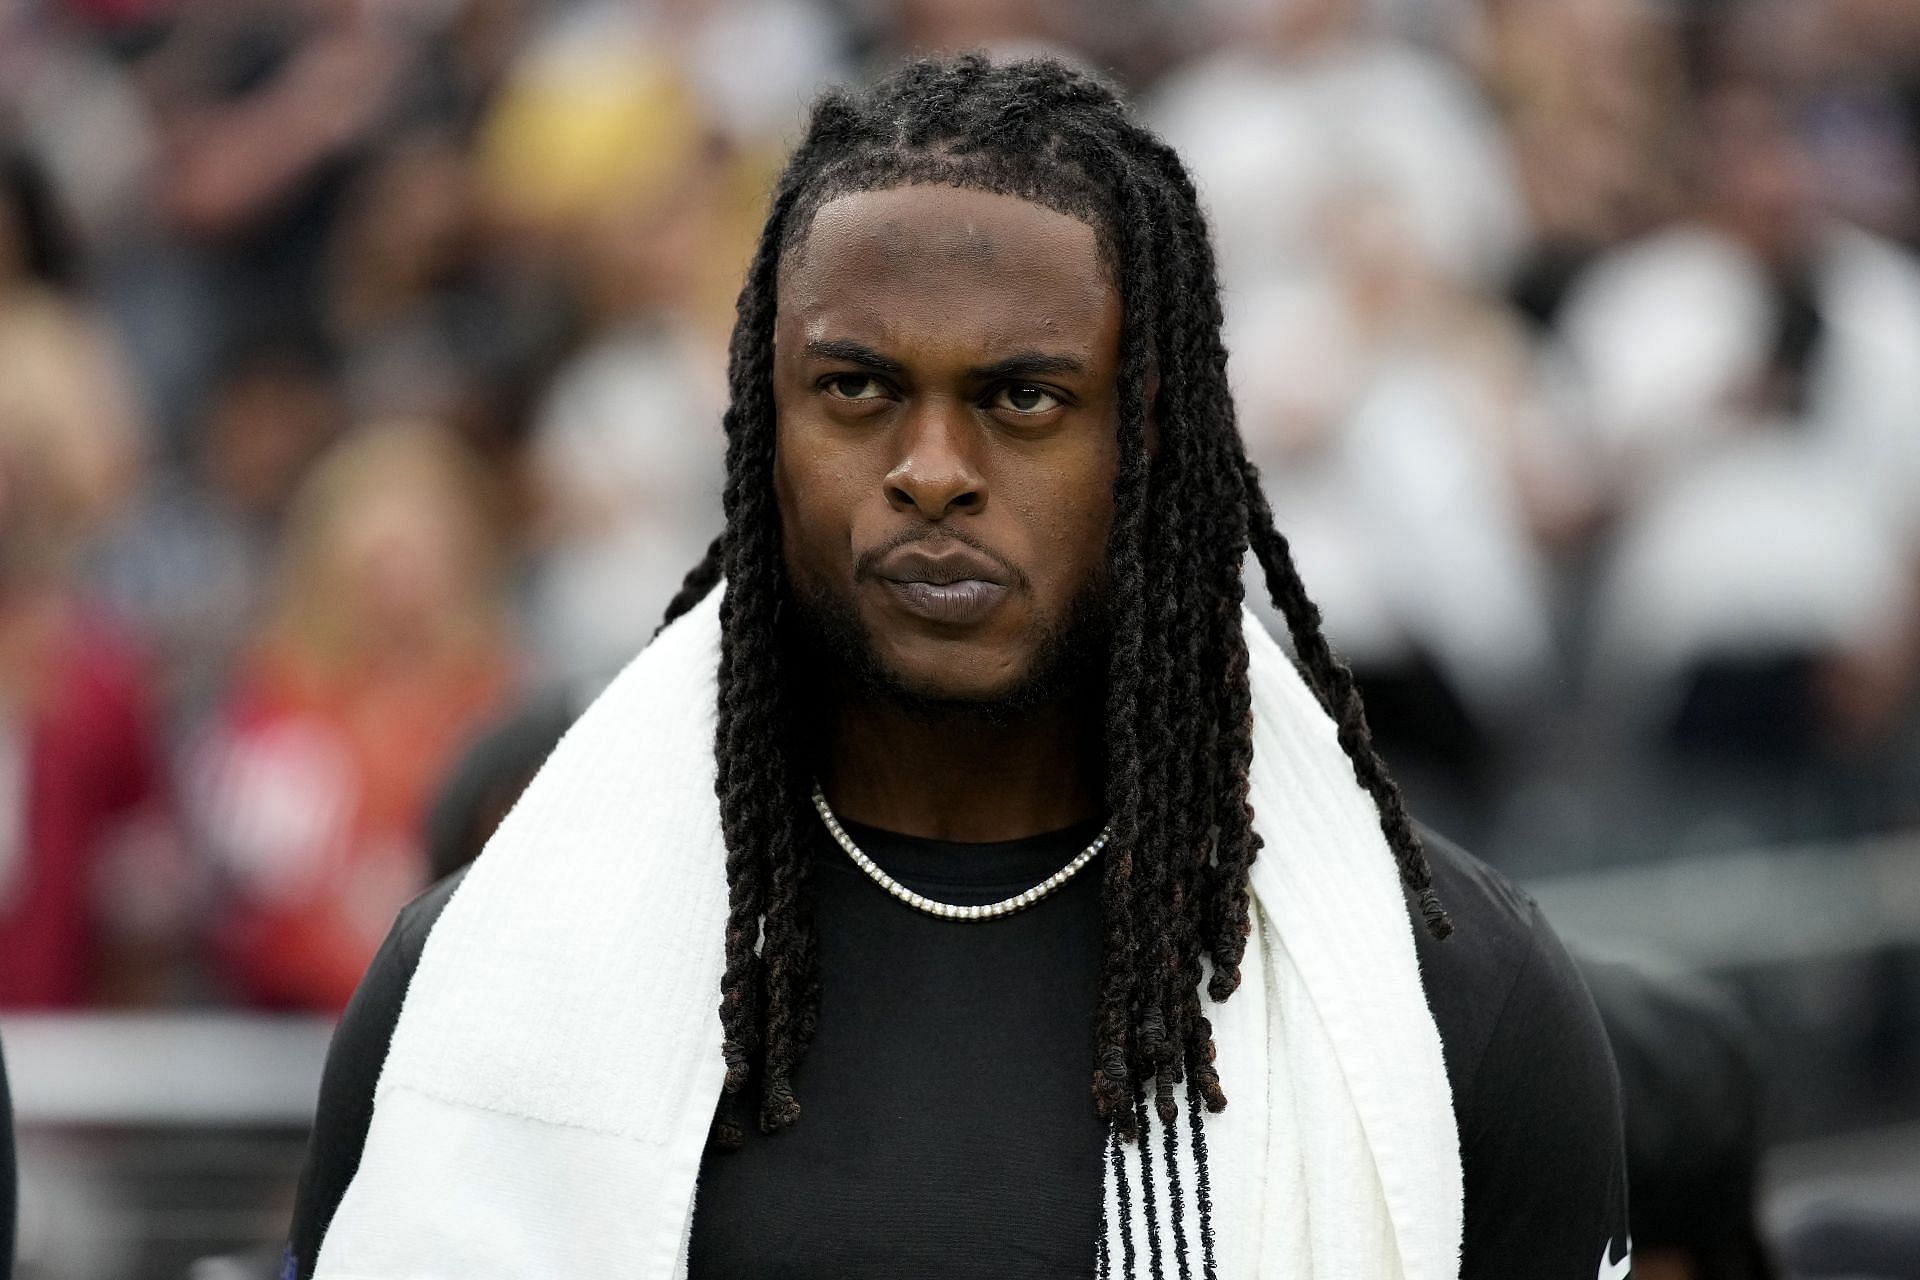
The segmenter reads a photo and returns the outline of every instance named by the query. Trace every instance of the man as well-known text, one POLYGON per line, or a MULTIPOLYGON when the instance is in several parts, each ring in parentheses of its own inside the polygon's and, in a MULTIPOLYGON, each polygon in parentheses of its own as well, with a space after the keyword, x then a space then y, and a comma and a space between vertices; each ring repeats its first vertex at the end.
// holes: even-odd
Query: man
POLYGON ((658 638, 565 737, 475 865, 404 912, 336 1035, 292 1235, 290 1269, 299 1276, 1096 1276, 1615 1277, 1628 1272, 1617 1085, 1591 1001, 1531 903, 1466 854, 1416 837, 1245 459, 1227 394, 1217 283, 1193 188, 1172 152, 1134 124, 1108 89, 1054 63, 915 63, 866 93, 826 95, 779 185, 741 299, 731 361, 726 532, 689 578, 658 638), (1242 617, 1240 565, 1250 545, 1290 626, 1301 670, 1242 617))

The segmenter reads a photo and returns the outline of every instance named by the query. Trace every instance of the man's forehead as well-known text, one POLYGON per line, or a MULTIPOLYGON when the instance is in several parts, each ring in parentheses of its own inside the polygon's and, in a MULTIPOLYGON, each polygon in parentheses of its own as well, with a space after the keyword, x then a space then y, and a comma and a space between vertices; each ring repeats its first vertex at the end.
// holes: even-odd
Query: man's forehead
POLYGON ((783 273, 922 269, 948 263, 980 270, 1011 267, 1057 274, 1100 273, 1099 243, 1093 228, 1080 219, 1019 196, 946 185, 916 184, 846 193, 823 202, 783 263, 783 273))
POLYGON ((849 334, 881 341, 913 341, 941 329, 965 330, 976 345, 1023 347, 1040 340, 1090 347, 1104 337, 1119 303, 1106 274, 1092 227, 1074 217, 1017 197, 960 188, 917 186, 848 194, 822 205, 802 243, 783 265, 779 300, 780 328, 808 343, 849 334))

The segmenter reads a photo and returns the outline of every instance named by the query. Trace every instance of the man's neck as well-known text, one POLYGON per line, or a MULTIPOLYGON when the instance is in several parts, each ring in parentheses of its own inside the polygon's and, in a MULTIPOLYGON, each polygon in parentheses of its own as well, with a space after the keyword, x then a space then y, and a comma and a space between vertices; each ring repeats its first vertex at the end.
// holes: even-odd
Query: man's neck
POLYGON ((1102 815, 1101 715, 1098 708, 1067 701, 1001 720, 963 711, 935 714, 886 703, 855 701, 840 706, 821 784, 840 818, 906 835, 962 842, 1008 841, 1056 830, 1102 815))

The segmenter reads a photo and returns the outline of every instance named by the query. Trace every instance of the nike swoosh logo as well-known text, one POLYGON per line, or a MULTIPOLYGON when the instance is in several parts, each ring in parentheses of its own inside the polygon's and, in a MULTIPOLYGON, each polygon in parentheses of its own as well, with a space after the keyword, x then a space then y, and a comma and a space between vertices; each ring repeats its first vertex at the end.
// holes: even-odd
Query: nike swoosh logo
POLYGON ((1626 1250, 1617 1261, 1609 1261, 1613 1248, 1611 1239, 1604 1245, 1597 1271, 1597 1280, 1627 1280, 1631 1273, 1631 1241, 1630 1236, 1626 1243, 1626 1250))

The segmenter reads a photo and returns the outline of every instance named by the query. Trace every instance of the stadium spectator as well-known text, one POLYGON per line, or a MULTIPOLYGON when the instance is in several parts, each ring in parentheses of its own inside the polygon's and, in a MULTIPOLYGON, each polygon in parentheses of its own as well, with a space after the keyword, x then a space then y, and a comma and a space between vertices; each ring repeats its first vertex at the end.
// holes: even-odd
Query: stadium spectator
POLYGON ((1811 189, 1807 158, 1780 105, 1751 84, 1734 82, 1712 92, 1701 114, 1699 216, 1602 258, 1569 296, 1562 331, 1587 393, 1592 428, 1621 517, 1598 607, 1595 644, 1602 681, 1651 725, 1672 729, 1685 744, 1802 759, 1830 744, 1883 742, 1905 713, 1916 661, 1914 571, 1920 552, 1920 364, 1920 267, 1890 242, 1824 216, 1811 189))
POLYGON ((193 449, 185 467, 156 468, 102 538, 92 577, 117 610, 137 622, 152 651, 159 694, 169 725, 184 733, 206 716, 222 691, 228 670, 260 610, 290 497, 318 455, 338 434, 342 413, 331 367, 312 350, 268 340, 233 352, 215 377, 207 405, 188 435, 193 449))
MULTIPOLYGON (((79 577, 92 538, 138 477, 139 425, 109 341, 79 296, 74 247, 43 171, 25 153, 0 153, 0 393, 0 1008, 69 1006, 105 996, 116 983, 112 958, 133 934, 121 934, 112 913, 128 901, 111 887, 118 877, 150 874, 169 859, 167 767, 154 731, 144 665, 135 642, 91 600, 79 577)), ((156 883, 148 922, 160 924, 166 891, 156 883)))
POLYGON ((141 307, 171 319, 177 332, 153 348, 152 382, 172 397, 162 408, 169 424, 187 423, 212 374, 235 345, 262 340, 311 346, 323 336, 326 251, 348 193, 388 130, 459 119, 473 108, 459 41, 446 29, 463 6, 361 3, 357 0, 243 1, 183 0, 158 29, 158 44, 140 58, 139 74, 154 122, 159 160, 152 173, 149 268, 124 287, 139 294, 141 307))
POLYGON ((1375 7, 1360 0, 1297 0, 1278 5, 1210 5, 1202 14, 1213 50, 1173 70, 1154 89, 1148 113, 1170 143, 1191 159, 1195 181, 1210 203, 1223 270, 1243 288, 1270 275, 1315 265, 1317 228, 1335 206, 1358 192, 1383 191, 1402 216, 1416 253, 1453 279, 1490 286, 1502 282, 1527 239, 1525 213, 1507 141, 1477 87, 1454 64, 1411 42, 1384 37, 1375 7))
POLYGON ((1670 218, 1676 213, 1680 122, 1686 118, 1680 20, 1670 7, 1647 0, 1507 0, 1491 9, 1483 77, 1502 111, 1535 236, 1510 290, 1524 312, 1545 327, 1553 324, 1564 290, 1595 255, 1670 218))
POLYGON ((30 152, 0 144, 0 371, 0 422, 10 443, 43 456, 51 469, 44 480, 60 489, 54 501, 75 537, 84 540, 109 519, 138 479, 145 427, 118 348, 82 292, 79 244, 46 169, 30 152))
POLYGON ((59 470, 0 425, 0 1009, 71 1006, 108 995, 113 937, 111 879, 161 873, 170 855, 166 766, 156 738, 138 648, 76 589, 71 518, 59 504, 59 470))
POLYGON ((455 753, 513 686, 517 667, 482 486, 461 446, 432 427, 400 425, 362 428, 322 461, 295 500, 269 614, 244 659, 195 772, 193 791, 199 827, 220 879, 215 945, 235 991, 255 1004, 331 1010, 342 1008, 395 911, 426 882, 420 832, 431 790, 455 753))
POLYGON ((582 253, 587 338, 555 373, 533 415, 527 455, 537 503, 536 546, 539 553, 530 620, 549 671, 562 680, 592 685, 611 676, 643 645, 686 570, 718 530, 712 501, 721 488, 723 441, 718 431, 689 430, 688 423, 717 422, 723 403, 727 300, 751 242, 758 202, 735 160, 720 152, 696 159, 664 190, 637 194, 596 218, 582 253))

